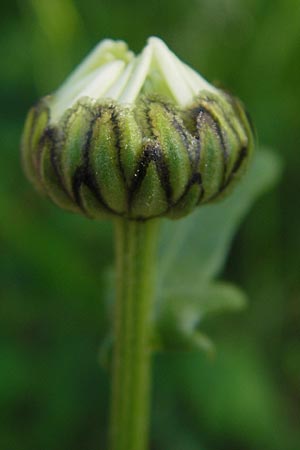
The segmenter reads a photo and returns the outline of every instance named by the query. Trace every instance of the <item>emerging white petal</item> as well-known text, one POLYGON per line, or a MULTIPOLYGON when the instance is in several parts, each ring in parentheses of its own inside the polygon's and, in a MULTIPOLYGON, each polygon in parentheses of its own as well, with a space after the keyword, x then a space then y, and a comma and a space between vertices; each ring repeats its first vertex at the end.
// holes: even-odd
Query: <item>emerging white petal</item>
POLYGON ((120 41, 105 40, 99 43, 70 76, 52 98, 52 121, 57 121, 65 111, 75 103, 79 98, 88 96, 95 100, 104 99, 111 99, 127 105, 133 104, 141 94, 152 95, 159 94, 168 98, 180 107, 185 107, 193 102, 194 98, 203 90, 218 91, 196 72, 183 62, 172 52, 168 48, 163 41, 156 37, 150 37, 142 53, 136 56, 130 51, 125 43, 120 41))
POLYGON ((151 46, 146 46, 141 55, 136 58, 136 64, 133 72, 124 92, 120 97, 119 101, 122 103, 127 103, 134 102, 142 89, 144 83, 150 68, 152 58, 153 54, 151 46))

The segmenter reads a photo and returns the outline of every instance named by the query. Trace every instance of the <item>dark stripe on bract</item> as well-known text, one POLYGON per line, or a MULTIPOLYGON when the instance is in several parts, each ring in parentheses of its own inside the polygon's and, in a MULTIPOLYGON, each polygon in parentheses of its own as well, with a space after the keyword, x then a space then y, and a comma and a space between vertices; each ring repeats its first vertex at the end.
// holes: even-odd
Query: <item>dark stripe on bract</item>
POLYGON ((155 162, 158 175, 161 182, 166 195, 166 198, 169 208, 171 204, 172 190, 172 188, 170 183, 169 174, 169 169, 164 158, 162 150, 160 146, 158 146, 157 148, 156 146, 156 151, 153 156, 152 160, 156 161, 155 162))
POLYGON ((194 184, 200 184, 198 185, 202 188, 201 189, 198 200, 197 205, 201 202, 201 200, 203 197, 205 192, 204 189, 202 182, 202 177, 200 173, 195 173, 192 178, 190 183, 190 187, 194 184))
POLYGON ((39 146, 38 161, 39 168, 38 170, 40 174, 40 167, 43 153, 45 149, 44 145, 48 139, 50 142, 50 151, 49 149, 50 157, 50 161, 60 187, 62 190, 71 201, 73 200, 65 187, 59 168, 57 162, 57 156, 56 152, 58 148, 58 141, 59 143, 58 134, 58 130, 54 127, 48 126, 45 130, 40 140, 39 146))
POLYGON ((83 164, 77 168, 73 177, 72 184, 72 188, 74 196, 76 200, 77 205, 87 214, 83 206, 80 195, 80 188, 82 184, 85 184, 91 191, 95 196, 101 205, 108 211, 119 215, 118 213, 108 206, 102 197, 95 179, 93 171, 90 165, 90 154, 91 142, 93 134, 93 129, 97 119, 101 117, 103 110, 106 106, 100 106, 95 114, 93 112, 93 118, 91 122, 90 126, 86 134, 85 142, 82 148, 82 154, 83 164))
POLYGON ((88 216, 88 214, 83 205, 81 199, 80 193, 80 189, 81 185, 85 182, 85 171, 83 166, 79 166, 76 170, 72 178, 72 189, 75 200, 76 203, 83 212, 88 216))
MULTIPOLYGON (((150 114, 150 104, 154 102, 149 101, 151 100, 149 98, 147 102, 145 102, 145 108, 144 113, 146 118, 146 122, 148 126, 148 131, 151 138, 155 137, 155 135, 153 129, 153 125, 152 120, 150 114)), ((142 132, 144 133, 144 131, 142 128, 142 132)))
POLYGON ((192 168, 196 171, 199 166, 201 153, 201 143, 200 136, 198 136, 195 138, 196 142, 195 156, 193 164, 194 167, 192 168))
POLYGON ((30 133, 28 141, 28 146, 30 154, 31 164, 32 162, 33 167, 35 167, 35 164, 33 158, 34 153, 32 147, 33 133, 35 129, 36 125, 37 118, 38 114, 38 110, 39 104, 38 104, 33 107, 34 109, 34 115, 31 128, 30 131, 30 133))
POLYGON ((190 142, 188 138, 188 133, 186 129, 177 119, 175 111, 170 108, 169 105, 159 100, 159 104, 172 116, 172 123, 176 131, 177 131, 181 138, 188 155, 191 165, 193 162, 193 156, 191 152, 190 146, 190 142))
POLYGON ((119 168, 121 176, 126 187, 128 185, 127 184, 125 172, 122 164, 121 157, 121 131, 119 122, 118 113, 115 105, 111 105, 112 113, 111 118, 113 125, 113 129, 115 136, 115 144, 117 149, 118 163, 119 168))
MULTIPOLYGON (((227 179, 222 184, 217 194, 213 198, 217 196, 226 189, 235 175, 238 171, 242 164, 244 160, 248 155, 248 151, 249 149, 247 145, 244 145, 235 128, 226 114, 221 104, 220 104, 214 99, 206 99, 209 101, 219 106, 225 118, 227 123, 231 129, 234 133, 237 139, 241 146, 236 160, 232 169, 227 179)), ((249 138, 249 129, 247 129, 246 124, 244 120, 242 120, 241 113, 240 109, 245 112, 246 117, 249 122, 250 128, 252 132, 251 125, 251 120, 249 116, 241 103, 234 97, 227 93, 225 93, 226 99, 230 104, 236 115, 239 119, 239 123, 244 132, 248 141, 249 138)))
POLYGON ((248 146, 244 146, 240 149, 238 157, 230 174, 228 178, 225 183, 221 186, 217 193, 213 195, 208 199, 204 202, 206 203, 210 202, 218 198, 219 195, 227 188, 234 177, 240 168, 243 162, 248 155, 248 146))
MULTIPOLYGON (((34 107, 34 116, 31 128, 31 130, 29 138, 29 149, 31 162, 34 168, 39 172, 39 161, 38 161, 40 149, 38 148, 37 154, 35 153, 35 149, 32 148, 32 143, 33 137, 39 117, 42 112, 45 111, 47 112, 47 126, 49 123, 49 118, 50 114, 49 109, 46 105, 43 99, 37 103, 34 107), (35 156, 37 157, 37 161, 35 161, 35 156)), ((38 147, 40 144, 40 142, 44 133, 43 133, 38 143, 38 147)))
POLYGON ((129 211, 131 210, 132 200, 134 195, 138 189, 141 185, 144 178, 146 174, 147 169, 150 162, 149 153, 146 147, 143 151, 141 157, 137 164, 137 168, 135 171, 133 179, 129 189, 129 194, 128 198, 129 204, 129 211))
POLYGON ((56 143, 55 129, 49 126, 47 126, 44 131, 41 137, 40 138, 38 145, 37 159, 40 169, 40 163, 41 159, 44 149, 44 144, 47 139, 49 139, 51 142, 52 146, 56 143))
POLYGON ((145 149, 145 151, 150 151, 151 155, 150 154, 151 160, 155 162, 158 174, 159 177, 166 195, 166 199, 169 206, 171 201, 172 195, 172 189, 169 174, 169 170, 165 160, 164 155, 160 146, 160 144, 157 139, 154 132, 154 128, 150 114, 150 107, 148 106, 146 113, 147 118, 147 122, 149 125, 152 136, 156 143, 153 147, 151 146, 145 149))
POLYGON ((144 148, 141 158, 138 162, 137 167, 134 178, 129 190, 129 209, 131 209, 132 200, 134 195, 138 189, 141 185, 146 175, 149 164, 153 161, 155 163, 158 175, 161 183, 165 192, 168 205, 170 206, 171 199, 171 188, 169 182, 169 175, 168 168, 164 160, 160 146, 157 142, 153 142, 153 144, 149 143, 144 148))
MULTIPOLYGON (((74 200, 70 194, 67 187, 65 183, 63 172, 61 166, 61 155, 63 147, 67 138, 68 133, 69 129, 69 123, 72 117, 77 111, 80 107, 84 107, 90 111, 88 107, 79 101, 79 102, 72 107, 67 110, 64 114, 63 119, 61 119, 59 130, 61 135, 57 140, 57 144, 53 150, 51 154, 51 159, 53 167, 61 184, 64 191, 73 202, 74 200)), ((76 197, 73 190, 73 193, 76 200, 76 197)), ((72 180, 72 184, 74 184, 74 180, 72 180)), ((77 206, 81 207, 80 205, 77 206)))
POLYGON ((50 152, 52 151, 51 150, 55 145, 56 140, 55 135, 55 130, 51 127, 47 126, 44 131, 38 143, 38 149, 36 157, 38 173, 40 174, 41 166, 41 162, 42 156, 45 150, 45 143, 48 141, 46 140, 50 141, 50 152))
POLYGON ((226 170, 227 166, 228 154, 222 131, 221 126, 217 118, 214 117, 209 110, 202 106, 197 108, 196 118, 197 124, 198 136, 200 143, 201 148, 201 120, 207 120, 208 117, 213 128, 220 142, 223 158, 223 166, 222 181, 221 186, 225 183, 226 170), (201 117, 199 117, 201 113, 201 117))
POLYGON ((228 178, 226 182, 222 187, 220 191, 221 192, 228 186, 232 179, 236 174, 240 168, 243 162, 248 155, 248 148, 247 146, 243 146, 240 150, 238 156, 238 157, 228 178))
POLYGON ((241 101, 227 93, 226 92, 226 97, 227 99, 230 103, 236 114, 239 118, 240 119, 240 123, 247 137, 248 135, 248 131, 244 121, 241 117, 241 110, 243 111, 247 119, 250 130, 254 136, 256 135, 256 131, 251 117, 249 113, 245 108, 244 104, 241 101))
POLYGON ((225 167, 228 159, 228 152, 224 138, 221 125, 218 118, 215 117, 208 109, 201 105, 201 106, 192 111, 194 115, 195 113, 196 119, 200 112, 204 113, 205 114, 210 117, 211 120, 214 128, 221 144, 222 151, 223 153, 224 163, 225 167))
POLYGON ((45 131, 45 135, 51 140, 52 144, 50 150, 50 158, 51 164, 58 181, 60 187, 69 199, 73 202, 73 200, 65 186, 59 165, 59 160, 57 152, 59 151, 61 143, 61 141, 58 136, 59 132, 57 128, 48 126, 45 131))
MULTIPOLYGON (((218 102, 215 98, 206 97, 205 100, 208 103, 214 104, 215 105, 220 108, 220 109, 227 124, 236 138, 239 143, 242 144, 240 137, 238 133, 227 114, 223 107, 223 106, 222 102, 218 102)), ((230 103, 231 107, 237 112, 236 106, 234 101, 232 97, 231 96, 227 94, 226 96, 226 100, 230 103)), ((246 132, 242 123, 240 119, 239 121, 244 131, 246 132)), ((237 114, 238 118, 241 115, 237 114)))
MULTIPOLYGON (((194 171, 197 171, 200 163, 201 152, 201 148, 202 146, 200 133, 199 132, 197 134, 195 133, 194 137, 196 141, 197 145, 196 144, 196 149, 194 163, 194 171)), ((191 114, 195 122, 195 128, 198 132, 198 119, 200 113, 194 113, 194 110, 192 110, 191 114)))
POLYGON ((151 141, 146 144, 140 159, 137 164, 137 167, 133 181, 130 187, 129 198, 129 208, 130 210, 133 196, 142 182, 146 174, 148 166, 151 161, 155 162, 156 167, 159 178, 165 192, 167 202, 169 207, 171 206, 172 190, 169 175, 169 170, 166 162, 159 142, 154 132, 154 128, 150 114, 150 105, 152 101, 148 101, 146 104, 145 115, 148 126, 148 130, 151 136, 151 141))
POLYGON ((188 182, 185 188, 183 193, 177 201, 170 206, 175 207, 182 201, 182 200, 194 184, 198 184, 201 187, 200 198, 197 203, 197 205, 204 194, 204 191, 202 183, 202 178, 200 173, 198 172, 196 173, 194 173, 188 182))

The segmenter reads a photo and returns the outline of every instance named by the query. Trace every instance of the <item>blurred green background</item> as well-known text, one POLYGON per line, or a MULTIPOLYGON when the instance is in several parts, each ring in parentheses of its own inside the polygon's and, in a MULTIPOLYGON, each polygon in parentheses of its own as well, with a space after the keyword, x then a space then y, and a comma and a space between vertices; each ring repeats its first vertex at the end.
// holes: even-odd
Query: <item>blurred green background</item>
POLYGON ((39 197, 24 177, 20 166, 19 141, 25 115, 29 107, 41 96, 55 89, 69 72, 98 41, 106 37, 125 39, 134 51, 140 51, 149 35, 158 35, 184 60, 202 73, 207 79, 218 81, 244 100, 256 126, 259 142, 273 148, 283 158, 283 174, 277 186, 257 201, 236 235, 222 277, 241 286, 250 298, 248 308, 237 314, 229 314, 209 320, 203 326, 216 343, 217 352, 213 361, 201 352, 173 352, 156 354, 154 362, 154 375, 151 450, 298 450, 300 446, 300 210, 299 200, 300 142, 300 2, 296 0, 153 0, 149 2, 123 0, 1 0, 1 23, 0 46, 2 61, 0 75, 1 110, 0 219, 0 450, 105 450, 109 385, 109 372, 99 364, 99 348, 107 329, 105 306, 107 274, 113 263, 112 229, 110 223, 97 223, 60 211, 46 200, 39 197))

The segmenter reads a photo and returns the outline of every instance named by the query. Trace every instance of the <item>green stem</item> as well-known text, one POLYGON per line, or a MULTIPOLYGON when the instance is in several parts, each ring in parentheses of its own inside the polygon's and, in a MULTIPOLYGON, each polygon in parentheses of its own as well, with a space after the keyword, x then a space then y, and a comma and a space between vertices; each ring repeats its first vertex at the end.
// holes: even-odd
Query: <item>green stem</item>
POLYGON ((111 442, 111 450, 146 450, 147 444, 149 413, 150 369, 150 360, 151 352, 150 347, 151 319, 153 307, 154 284, 157 226, 157 220, 141 222, 118 219, 116 223, 116 256, 117 278, 117 299, 115 307, 114 324, 114 350, 110 436, 111 442))

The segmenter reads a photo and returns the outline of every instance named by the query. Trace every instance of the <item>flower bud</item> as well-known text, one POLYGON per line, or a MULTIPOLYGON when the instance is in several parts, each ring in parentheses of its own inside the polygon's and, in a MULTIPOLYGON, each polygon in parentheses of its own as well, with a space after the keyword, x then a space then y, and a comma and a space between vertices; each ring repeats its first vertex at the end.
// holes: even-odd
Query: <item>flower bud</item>
POLYGON ((176 218, 186 215, 199 205, 217 200, 227 193, 244 172, 253 148, 253 137, 248 118, 239 100, 207 83, 201 76, 182 62, 157 38, 150 38, 141 55, 135 56, 123 42, 103 41, 96 48, 73 73, 56 93, 40 100, 28 113, 22 139, 22 155, 25 172, 36 187, 63 208, 95 218, 109 217, 115 215, 137 220, 144 220, 160 216, 176 218))

